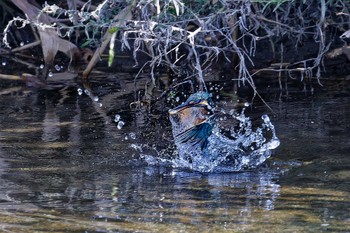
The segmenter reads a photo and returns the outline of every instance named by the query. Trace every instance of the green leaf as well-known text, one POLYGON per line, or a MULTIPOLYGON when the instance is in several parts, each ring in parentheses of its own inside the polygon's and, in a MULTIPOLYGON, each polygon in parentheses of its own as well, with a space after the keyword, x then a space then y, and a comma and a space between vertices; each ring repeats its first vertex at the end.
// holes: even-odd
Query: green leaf
POLYGON ((90 44, 91 40, 86 40, 80 47, 82 48, 86 47, 90 44))
POLYGON ((109 27, 108 32, 112 34, 118 31, 120 29, 117 27, 112 27, 114 28, 110 28, 109 27))
POLYGON ((116 32, 114 32, 111 37, 110 42, 109 52, 108 67, 112 67, 111 66, 114 60, 115 54, 114 50, 115 44, 116 32))

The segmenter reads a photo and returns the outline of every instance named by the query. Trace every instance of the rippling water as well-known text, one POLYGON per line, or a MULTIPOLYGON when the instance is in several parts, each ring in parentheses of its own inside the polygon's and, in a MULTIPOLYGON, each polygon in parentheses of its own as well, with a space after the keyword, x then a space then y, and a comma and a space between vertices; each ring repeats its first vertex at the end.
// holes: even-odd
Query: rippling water
MULTIPOLYGON (((255 129, 262 123, 261 115, 268 113, 274 125, 281 144, 264 164, 256 168, 239 172, 225 172, 203 173, 167 166, 157 163, 150 165, 144 162, 144 155, 167 159, 176 152, 168 119, 160 115, 148 116, 147 109, 130 107, 131 94, 123 92, 121 87, 112 82, 107 85, 95 85, 95 99, 77 91, 79 86, 49 91, 30 90, 20 86, 4 87, 0 89, 0 231, 7 232, 192 232, 320 232, 348 232, 350 228, 350 159, 349 155, 350 101, 349 94, 341 96, 316 96, 283 101, 273 98, 267 103, 279 114, 274 117, 264 105, 255 104, 244 113, 249 116, 255 129)), ((232 109, 236 101, 226 96, 216 102, 223 109, 232 109)), ((229 128, 237 123, 237 119, 227 117, 223 112, 220 127, 229 128)))

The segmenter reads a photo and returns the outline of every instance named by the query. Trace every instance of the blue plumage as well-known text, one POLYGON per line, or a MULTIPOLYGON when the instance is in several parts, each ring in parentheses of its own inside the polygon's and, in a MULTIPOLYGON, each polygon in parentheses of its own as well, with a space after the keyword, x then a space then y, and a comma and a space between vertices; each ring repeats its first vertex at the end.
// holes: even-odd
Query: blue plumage
POLYGON ((198 144, 203 151, 208 145, 208 138, 211 134, 214 126, 215 120, 214 121, 213 103, 211 99, 211 95, 209 93, 201 91, 191 95, 186 101, 186 102, 174 108, 169 111, 170 118, 173 128, 173 133, 175 140, 176 144, 182 144, 191 145, 194 149, 198 144))

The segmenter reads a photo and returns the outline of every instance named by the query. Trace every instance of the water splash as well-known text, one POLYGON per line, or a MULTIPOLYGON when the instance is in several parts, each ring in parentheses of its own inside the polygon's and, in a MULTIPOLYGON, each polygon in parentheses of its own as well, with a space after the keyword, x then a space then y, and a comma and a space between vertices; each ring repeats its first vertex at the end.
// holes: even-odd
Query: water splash
POLYGON ((244 111, 240 114, 233 117, 239 121, 238 129, 230 128, 228 137, 224 135, 217 125, 213 128, 213 133, 209 136, 208 141, 209 141, 207 151, 202 151, 189 145, 176 143, 177 145, 179 156, 173 160, 173 165, 176 167, 183 167, 202 172, 223 171, 239 171, 243 169, 254 168, 258 166, 271 156, 271 150, 276 148, 279 146, 280 142, 276 135, 274 127, 267 115, 262 116, 263 123, 254 131, 250 118, 245 116, 244 111))
POLYGON ((61 67, 60 66, 56 64, 54 67, 56 70, 56 71, 60 71, 61 69, 61 67))
POLYGON ((129 135, 129 136, 132 140, 136 140, 136 134, 134 132, 130 132, 129 135))
POLYGON ((93 101, 98 102, 99 101, 99 97, 98 96, 94 96, 93 99, 93 101))
POLYGON ((92 95, 91 94, 89 90, 88 89, 84 89, 84 93, 88 96, 92 95))
POLYGON ((80 88, 77 89, 78 95, 82 95, 83 94, 83 90, 80 88))
POLYGON ((211 134, 208 138, 208 146, 203 150, 199 144, 195 145, 188 143, 175 142, 177 151, 172 154, 172 158, 162 158, 146 155, 142 156, 148 165, 169 165, 175 168, 183 168, 203 172, 231 172, 254 168, 262 164, 265 160, 271 156, 271 151, 279 146, 280 142, 276 134, 275 129, 268 115, 261 115, 262 123, 254 129, 251 121, 249 117, 245 116, 244 109, 242 112, 231 117, 238 121, 237 126, 223 132, 220 128, 220 124, 216 123, 211 134))
POLYGON ((116 123, 120 121, 119 120, 121 119, 121 116, 118 114, 116 114, 114 119, 114 123, 115 121, 116 123))
POLYGON ((119 130, 122 129, 125 124, 124 122, 120 120, 117 125, 117 127, 119 130))

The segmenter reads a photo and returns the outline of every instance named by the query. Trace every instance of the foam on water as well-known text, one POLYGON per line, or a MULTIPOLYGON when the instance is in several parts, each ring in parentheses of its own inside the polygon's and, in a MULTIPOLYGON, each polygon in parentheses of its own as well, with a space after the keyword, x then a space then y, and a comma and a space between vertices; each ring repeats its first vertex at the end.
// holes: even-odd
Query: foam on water
POLYGON ((217 123, 214 127, 212 133, 208 139, 208 146, 203 150, 197 145, 175 142, 177 148, 177 152, 173 154, 171 159, 160 158, 149 155, 143 155, 144 160, 150 165, 160 164, 165 165, 170 165, 176 168, 183 168, 203 172, 226 172, 239 171, 245 169, 255 168, 260 165, 271 156, 271 150, 277 148, 280 142, 276 135, 274 127, 267 115, 261 115, 262 123, 254 130, 250 118, 244 115, 244 109, 240 114, 232 116, 238 121, 237 127, 233 127, 224 134, 217 123))

